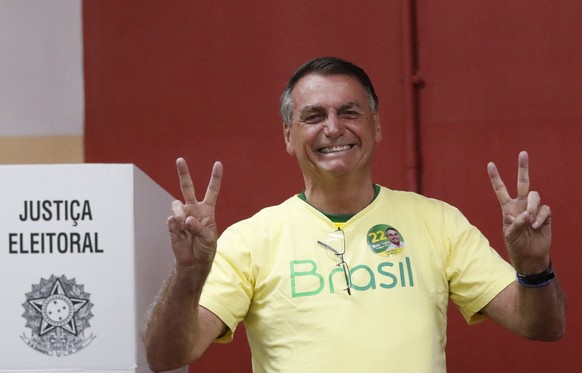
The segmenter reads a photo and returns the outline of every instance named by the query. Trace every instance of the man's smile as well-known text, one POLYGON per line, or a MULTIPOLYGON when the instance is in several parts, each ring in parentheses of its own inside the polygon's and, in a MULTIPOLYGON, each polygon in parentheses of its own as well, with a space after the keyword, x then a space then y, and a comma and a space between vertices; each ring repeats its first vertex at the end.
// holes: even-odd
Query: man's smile
POLYGON ((326 154, 344 151, 351 149, 355 145, 351 144, 346 144, 348 145, 345 145, 329 147, 320 148, 318 151, 321 153, 326 154))

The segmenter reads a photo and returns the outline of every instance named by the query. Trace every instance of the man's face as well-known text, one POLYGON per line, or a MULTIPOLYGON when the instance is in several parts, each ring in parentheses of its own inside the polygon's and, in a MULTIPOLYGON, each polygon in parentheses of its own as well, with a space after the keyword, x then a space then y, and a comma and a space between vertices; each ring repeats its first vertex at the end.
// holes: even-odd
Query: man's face
POLYGON ((371 159, 375 146, 381 139, 381 129, 378 115, 371 111, 365 89, 357 79, 347 75, 334 75, 326 76, 311 74, 300 79, 292 93, 293 106, 292 123, 290 127, 285 126, 284 131, 287 153, 296 156, 305 176, 340 176, 360 171, 370 172, 371 159))
POLYGON ((399 246, 400 240, 400 238, 398 232, 394 230, 390 229, 389 228, 386 232, 389 240, 394 244, 398 246, 399 246))

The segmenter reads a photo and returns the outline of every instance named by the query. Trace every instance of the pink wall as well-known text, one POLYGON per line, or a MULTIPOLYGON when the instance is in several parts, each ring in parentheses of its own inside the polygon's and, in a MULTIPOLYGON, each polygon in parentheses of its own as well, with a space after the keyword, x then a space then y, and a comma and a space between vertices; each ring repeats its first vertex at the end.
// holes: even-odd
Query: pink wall
MULTIPOLYGON (((221 3, 193 1, 84 1, 86 112, 86 162, 133 162, 169 191, 178 196, 174 159, 183 155, 191 162, 193 177, 201 193, 205 188, 213 160, 219 159, 226 165, 218 217, 222 228, 302 189, 302 180, 295 162, 285 153, 278 110, 278 96, 294 67, 313 56, 334 55, 350 59, 366 68, 376 85, 385 137, 376 159, 376 182, 397 189, 406 188, 406 162, 405 57, 403 1, 312 1, 276 2, 264 0, 221 3)), ((458 206, 502 251, 499 211, 485 171, 486 162, 495 159, 510 186, 514 183, 517 152, 524 147, 531 153, 533 186, 553 208, 555 237, 553 261, 569 297, 568 335, 560 342, 548 344, 520 340, 490 322, 467 328, 453 305, 450 312, 448 362, 449 372, 482 371, 572 371, 576 347, 580 342, 575 264, 582 256, 565 240, 578 242, 581 235, 574 225, 574 212, 582 201, 575 188, 582 180, 576 163, 582 159, 582 151, 574 142, 581 138, 582 54, 580 47, 582 5, 573 0, 559 2, 560 6, 540 5, 524 0, 509 3, 499 1, 419 3, 416 10, 418 65, 425 83, 418 95, 423 192, 458 206)), ((195 366, 207 372, 250 371, 250 360, 243 332, 232 345, 216 346, 195 366)))

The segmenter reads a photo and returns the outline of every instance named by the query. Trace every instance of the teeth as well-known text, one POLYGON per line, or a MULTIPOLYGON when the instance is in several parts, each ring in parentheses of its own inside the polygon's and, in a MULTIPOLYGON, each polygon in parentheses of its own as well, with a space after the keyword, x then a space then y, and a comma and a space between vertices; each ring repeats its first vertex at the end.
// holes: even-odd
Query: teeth
POLYGON ((322 148, 321 151, 322 153, 326 154, 336 152, 344 151, 349 149, 352 147, 349 145, 345 145, 343 146, 339 146, 322 148))

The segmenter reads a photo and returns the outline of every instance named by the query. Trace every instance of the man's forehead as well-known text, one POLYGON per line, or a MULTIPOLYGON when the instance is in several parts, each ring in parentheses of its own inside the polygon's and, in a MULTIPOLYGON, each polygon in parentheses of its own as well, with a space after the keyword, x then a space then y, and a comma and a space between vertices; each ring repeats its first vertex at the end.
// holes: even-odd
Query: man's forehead
POLYGON ((296 108, 301 110, 332 105, 335 107, 348 107, 361 106, 365 105, 367 101, 367 97, 365 89, 361 82, 353 76, 342 74, 324 75, 312 73, 307 75, 299 80, 295 86, 292 92, 293 101, 297 104, 296 108))

